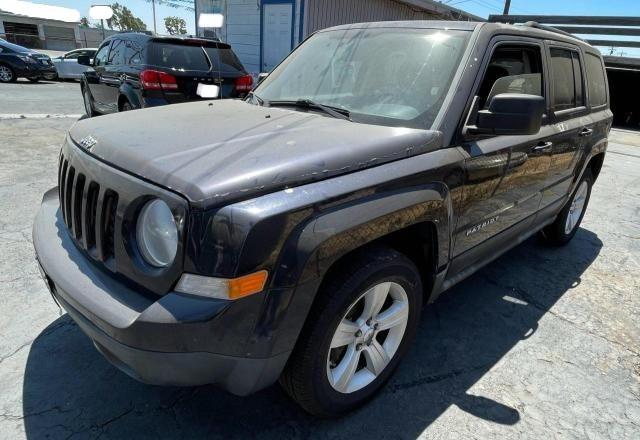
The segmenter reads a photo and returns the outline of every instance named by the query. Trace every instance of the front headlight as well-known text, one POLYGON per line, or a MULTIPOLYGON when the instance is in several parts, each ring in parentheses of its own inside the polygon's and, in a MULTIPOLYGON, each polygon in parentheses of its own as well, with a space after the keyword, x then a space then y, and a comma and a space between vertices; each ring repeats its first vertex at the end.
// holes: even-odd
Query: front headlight
POLYGON ((178 234, 177 227, 172 213, 168 205, 159 199, 155 199, 146 203, 143 208, 137 221, 136 236, 139 249, 146 262, 156 267, 168 267, 174 260, 177 252, 178 240, 178 234))

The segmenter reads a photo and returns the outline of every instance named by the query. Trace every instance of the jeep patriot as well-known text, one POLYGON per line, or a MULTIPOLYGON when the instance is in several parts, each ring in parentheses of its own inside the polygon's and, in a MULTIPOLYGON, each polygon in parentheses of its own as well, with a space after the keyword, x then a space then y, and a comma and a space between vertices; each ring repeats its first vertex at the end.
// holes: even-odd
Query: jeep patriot
POLYGON ((35 252, 51 294, 110 362, 128 374, 146 383, 183 386, 214 383, 236 395, 247 395, 277 382, 307 411, 318 416, 340 415, 359 406, 381 389, 411 345, 424 304, 536 232, 552 245, 566 245, 578 229, 603 162, 612 120, 603 60, 598 51, 581 40, 533 23, 520 26, 487 23, 412 21, 344 25, 317 32, 293 51, 243 100, 201 101, 98 117, 75 123, 60 150, 57 186, 45 194, 33 230, 35 252))

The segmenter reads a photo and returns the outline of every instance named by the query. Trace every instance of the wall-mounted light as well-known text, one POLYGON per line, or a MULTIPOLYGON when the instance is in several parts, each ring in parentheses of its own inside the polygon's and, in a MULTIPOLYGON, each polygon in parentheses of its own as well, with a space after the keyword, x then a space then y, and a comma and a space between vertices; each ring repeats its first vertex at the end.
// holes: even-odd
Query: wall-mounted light
POLYGON ((222 28, 224 23, 224 15, 217 13, 199 13, 198 26, 201 28, 222 28))

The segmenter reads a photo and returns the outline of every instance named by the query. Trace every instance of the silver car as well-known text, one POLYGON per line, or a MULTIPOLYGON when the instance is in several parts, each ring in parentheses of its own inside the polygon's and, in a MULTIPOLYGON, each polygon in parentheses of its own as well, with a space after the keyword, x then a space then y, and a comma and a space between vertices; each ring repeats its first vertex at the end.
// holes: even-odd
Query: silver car
POLYGON ((52 60, 57 71, 58 78, 63 79, 80 79, 84 71, 90 67, 78 64, 78 56, 90 56, 92 59, 96 52, 97 48, 83 48, 73 50, 53 59, 52 60))

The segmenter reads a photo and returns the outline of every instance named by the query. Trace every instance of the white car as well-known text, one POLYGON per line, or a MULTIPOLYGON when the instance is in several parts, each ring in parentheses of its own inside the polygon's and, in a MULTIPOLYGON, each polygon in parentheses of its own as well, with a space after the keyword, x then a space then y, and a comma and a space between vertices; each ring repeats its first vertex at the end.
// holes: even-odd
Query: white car
POLYGON ((78 64, 78 56, 90 56, 92 59, 96 52, 97 48, 83 48, 70 51, 61 56, 52 59, 57 71, 58 78, 63 79, 80 79, 84 71, 86 71, 90 67, 78 64))

